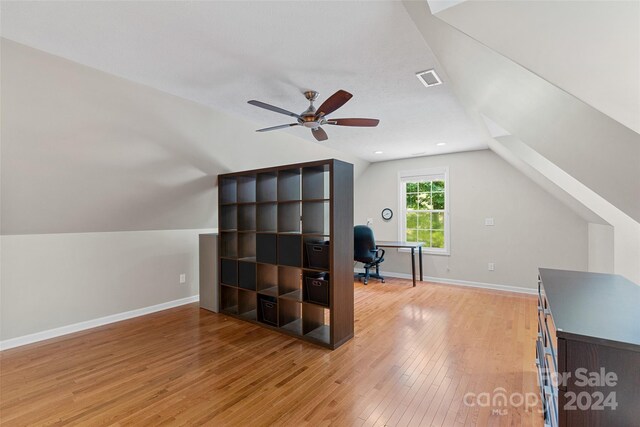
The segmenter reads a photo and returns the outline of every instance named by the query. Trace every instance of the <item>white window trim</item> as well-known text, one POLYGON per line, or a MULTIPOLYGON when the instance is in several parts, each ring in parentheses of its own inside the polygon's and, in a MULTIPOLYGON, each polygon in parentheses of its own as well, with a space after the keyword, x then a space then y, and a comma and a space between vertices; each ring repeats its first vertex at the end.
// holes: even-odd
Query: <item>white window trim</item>
MULTIPOLYGON (((398 240, 404 241, 405 237, 404 229, 406 220, 405 192, 406 190, 403 180, 413 177, 420 177, 432 175, 442 176, 443 174, 445 178, 445 206, 444 210, 445 222, 445 247, 442 249, 422 247, 423 254, 441 255, 450 256, 450 211, 449 190, 450 186, 449 173, 449 166, 440 167, 415 170, 399 171, 397 183, 398 187, 398 210, 399 214, 398 227, 398 240)), ((410 249, 400 248, 398 252, 410 252, 410 249)))

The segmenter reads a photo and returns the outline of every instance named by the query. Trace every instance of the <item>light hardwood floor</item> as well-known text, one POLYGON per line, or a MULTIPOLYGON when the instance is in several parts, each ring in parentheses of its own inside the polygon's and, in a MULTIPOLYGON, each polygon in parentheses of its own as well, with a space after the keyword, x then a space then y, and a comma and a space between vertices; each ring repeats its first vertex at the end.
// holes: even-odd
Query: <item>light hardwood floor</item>
POLYGON ((409 281, 392 279, 383 284, 374 280, 367 286, 355 283, 355 338, 334 352, 229 317, 202 310, 193 304, 0 353, 0 419, 3 425, 239 425, 297 425, 455 426, 459 425, 542 426, 540 407, 511 406, 491 408, 464 404, 465 393, 500 392, 499 386, 507 393, 538 393, 534 362, 536 299, 530 296, 427 283, 412 288, 409 281), (502 415, 492 409, 507 409, 502 415))

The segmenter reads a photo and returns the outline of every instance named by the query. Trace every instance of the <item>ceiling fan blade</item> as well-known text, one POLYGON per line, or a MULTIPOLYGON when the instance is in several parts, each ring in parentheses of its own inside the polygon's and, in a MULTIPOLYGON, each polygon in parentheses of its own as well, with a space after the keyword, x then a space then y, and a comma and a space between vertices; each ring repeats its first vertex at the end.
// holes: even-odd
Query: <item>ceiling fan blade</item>
POLYGON ((286 128, 300 125, 297 123, 290 123, 292 124, 287 124, 281 125, 265 128, 259 129, 255 131, 257 132, 262 132, 269 131, 286 128))
POLYGON ((372 127, 378 126, 379 121, 378 119, 360 118, 343 118, 341 119, 327 119, 327 124, 333 125, 344 126, 372 127))
POLYGON ((353 95, 343 90, 339 90, 329 97, 317 110, 316 115, 319 116, 325 116, 331 113, 339 108, 352 98, 353 95))
POLYGON ((255 106, 269 110, 275 112, 293 117, 300 118, 302 118, 297 114, 289 111, 257 100, 249 100, 248 103, 255 106))
POLYGON ((328 137, 326 133, 322 128, 318 127, 319 128, 312 129, 312 133, 315 138, 319 141, 323 141, 328 139, 328 137))

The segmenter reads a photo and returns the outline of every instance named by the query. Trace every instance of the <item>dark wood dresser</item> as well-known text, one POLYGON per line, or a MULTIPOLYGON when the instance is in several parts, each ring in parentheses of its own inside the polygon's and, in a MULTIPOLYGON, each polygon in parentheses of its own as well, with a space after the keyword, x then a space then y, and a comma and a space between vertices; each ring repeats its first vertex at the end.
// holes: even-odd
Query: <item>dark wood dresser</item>
POLYGON ((539 272, 538 335, 536 346, 536 360, 546 426, 574 427, 599 426, 610 427, 640 426, 640 286, 618 275, 569 271, 540 268, 539 272))

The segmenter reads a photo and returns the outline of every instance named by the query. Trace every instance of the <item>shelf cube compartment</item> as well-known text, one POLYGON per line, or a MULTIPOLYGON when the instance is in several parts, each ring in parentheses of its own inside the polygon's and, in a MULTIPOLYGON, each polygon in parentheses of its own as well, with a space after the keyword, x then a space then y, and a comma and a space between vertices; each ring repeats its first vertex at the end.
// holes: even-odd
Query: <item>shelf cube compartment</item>
POLYGON ((278 303, 279 317, 279 324, 281 328, 297 335, 302 335, 303 332, 301 303, 291 300, 279 299, 278 303))
POLYGON ((264 202, 277 201, 278 196, 277 193, 278 188, 277 183, 277 175, 276 171, 271 173, 261 173, 257 175, 257 196, 256 198, 257 202, 264 202))
POLYGON ((297 301, 302 301, 302 289, 301 285, 302 281, 302 271, 298 268, 280 266, 278 269, 278 285, 279 295, 285 298, 297 301))
POLYGON ((237 258, 237 232, 222 232, 219 234, 220 242, 220 256, 230 258, 237 258))
POLYGON ((288 266, 297 267, 301 267, 302 259, 301 235, 291 234, 293 235, 278 235, 278 264, 288 266))
POLYGON ((301 178, 300 169, 288 169, 286 170, 280 170, 278 173, 277 186, 278 184, 278 201, 285 201, 300 200, 301 194, 301 178))
POLYGON ((302 232, 306 234, 311 234, 330 235, 330 222, 329 201, 316 201, 314 202, 302 202, 302 232))
POLYGON ((277 298, 270 296, 258 294, 258 302, 257 313, 258 321, 274 326, 278 326, 278 303, 277 298))
POLYGON ((222 284, 230 286, 237 286, 238 280, 238 262, 234 260, 225 259, 221 259, 220 264, 220 280, 222 284))
POLYGON ((330 312, 328 309, 315 305, 303 303, 302 311, 303 317, 303 334, 307 337, 321 342, 327 344, 330 342, 330 312))
POLYGON ((263 204, 258 204, 256 208, 256 213, 257 221, 256 230, 259 232, 277 232, 278 224, 277 217, 278 219, 278 209, 276 203, 265 203, 263 204))
POLYGON ((251 203, 256 201, 256 179, 255 175, 248 175, 246 176, 241 176, 237 178, 237 203, 251 203))
POLYGON ((256 233, 238 233, 238 258, 241 259, 255 261, 256 253, 256 233))
POLYGON ((238 275, 238 286, 241 288, 251 290, 256 290, 256 279, 257 277, 256 264, 252 262, 239 262, 238 265, 239 274, 238 275))
POLYGON ((252 320, 257 320, 257 313, 256 294, 255 292, 239 289, 238 292, 238 314, 243 317, 252 320))
POLYGON ((274 265, 258 264, 257 267, 257 291, 265 295, 278 296, 278 267, 274 265))
POLYGON ((256 231, 256 206, 252 204, 248 205, 239 205, 237 209, 238 213, 238 231, 256 231))
POLYGON ((218 223, 219 231, 237 231, 237 205, 224 205, 219 208, 220 215, 218 223))
POLYGON ((237 201, 237 182, 235 178, 231 177, 221 178, 218 183, 219 185, 219 199, 221 204, 236 203, 237 201))
POLYGON ((277 234, 268 234, 258 233, 256 237, 256 261, 260 263, 277 264, 277 234))
POLYGON ((302 196, 303 200, 318 199, 329 199, 330 191, 330 180, 329 165, 320 165, 318 166, 306 167, 302 169, 302 196))
POLYGON ((236 288, 228 287, 229 286, 221 286, 220 305, 221 311, 233 314, 238 314, 238 292, 236 288))
POLYGON ((283 233, 301 233, 301 208, 300 203, 294 202, 290 202, 288 203, 279 203, 278 208, 278 232, 283 233))

